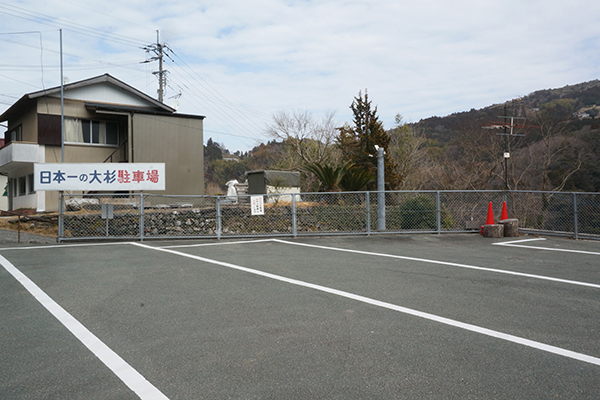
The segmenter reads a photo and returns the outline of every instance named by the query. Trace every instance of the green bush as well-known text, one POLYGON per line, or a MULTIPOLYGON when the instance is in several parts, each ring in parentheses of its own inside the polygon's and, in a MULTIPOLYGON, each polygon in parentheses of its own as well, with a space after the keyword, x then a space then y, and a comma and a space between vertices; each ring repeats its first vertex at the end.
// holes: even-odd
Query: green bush
POLYGON ((347 231, 351 232, 358 231, 366 231, 366 212, 364 206, 332 205, 322 205, 314 207, 310 210, 304 210, 299 213, 299 224, 302 228, 310 230, 321 230, 325 232, 329 231, 340 232, 347 231))
MULTIPOLYGON (((401 225, 393 228, 408 230, 437 230, 437 209, 435 199, 431 197, 422 195, 403 200, 399 205, 390 209, 388 213, 390 222, 401 225)), ((440 217, 441 229, 449 229, 453 227, 454 223, 450 213, 442 208, 440 217)), ((393 229, 391 225, 388 229, 393 229)))

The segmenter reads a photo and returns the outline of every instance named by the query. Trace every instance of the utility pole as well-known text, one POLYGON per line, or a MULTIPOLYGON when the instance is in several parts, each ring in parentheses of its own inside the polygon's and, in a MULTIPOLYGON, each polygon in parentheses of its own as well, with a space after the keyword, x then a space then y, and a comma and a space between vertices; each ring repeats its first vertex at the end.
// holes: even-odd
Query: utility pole
POLYGON ((533 126, 521 124, 515 124, 515 119, 525 120, 526 118, 514 116, 515 103, 521 100, 520 98, 518 99, 512 100, 513 116, 508 117, 508 103, 504 103, 504 115, 498 117, 504 120, 500 122, 491 122, 482 127, 485 129, 503 129, 503 133, 498 133, 499 136, 504 136, 504 149, 503 153, 504 165, 504 172, 505 190, 509 191, 508 170, 508 160, 510 157, 510 146, 509 137, 524 136, 523 134, 518 134, 514 132, 514 128, 522 128, 533 127, 533 126), (509 118, 511 122, 507 122, 509 118))
POLYGON ((158 78, 159 87, 157 91, 158 95, 158 99, 162 104, 164 97, 165 92, 167 84, 167 75, 168 71, 163 69, 163 59, 165 56, 171 58, 167 52, 172 50, 164 43, 160 43, 159 31, 157 30, 157 42, 142 48, 148 53, 151 52, 155 54, 155 55, 144 61, 141 63, 147 63, 157 61, 159 62, 159 70, 152 73, 158 78))
MULTIPOLYGON (((510 152, 509 148, 507 128, 506 123, 504 126, 504 145, 505 143, 504 150, 504 175, 505 185, 505 189, 507 192, 509 188, 508 181, 508 158, 510 158, 510 152)), ((507 116, 507 102, 504 105, 504 119, 506 122, 507 116)), ((511 119, 511 135, 512 133, 512 128, 513 128, 511 119)))
POLYGON ((159 37, 159 32, 157 29, 157 42, 158 52, 159 70, 152 73, 157 75, 159 81, 158 98, 160 102, 163 102, 164 90, 166 76, 166 72, 163 69, 163 46, 160 42, 159 37))

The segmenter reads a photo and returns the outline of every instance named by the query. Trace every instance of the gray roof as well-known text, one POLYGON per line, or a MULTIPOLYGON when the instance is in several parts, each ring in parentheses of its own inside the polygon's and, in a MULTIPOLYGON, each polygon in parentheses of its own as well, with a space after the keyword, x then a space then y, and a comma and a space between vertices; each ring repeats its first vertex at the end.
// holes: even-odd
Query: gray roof
MULTIPOLYGON (((134 109, 141 112, 149 111, 169 114, 173 114, 176 110, 155 99, 127 84, 119 80, 108 74, 105 74, 95 77, 63 85, 63 91, 89 86, 101 83, 108 83, 132 94, 149 103, 149 107, 140 107, 134 109)), ((0 122, 9 120, 12 116, 20 114, 23 110, 30 106, 31 102, 40 97, 55 95, 61 93, 61 86, 51 88, 26 94, 8 109, 0 116, 0 122)))

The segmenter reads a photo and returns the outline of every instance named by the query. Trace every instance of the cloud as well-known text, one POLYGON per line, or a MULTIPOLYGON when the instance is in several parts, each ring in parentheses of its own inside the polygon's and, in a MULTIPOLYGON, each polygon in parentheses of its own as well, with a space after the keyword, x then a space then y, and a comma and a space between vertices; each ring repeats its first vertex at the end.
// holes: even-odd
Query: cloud
MULTIPOLYGON (((136 63, 145 57, 140 47, 156 41, 156 29, 174 51, 173 60, 165 63, 170 72, 169 96, 182 92, 180 112, 206 115, 206 138, 211 137, 232 150, 246 150, 265 138, 264 127, 277 110, 308 110, 318 116, 335 109, 340 123, 351 121, 350 105, 359 90, 367 89, 386 126, 391 128, 395 114, 400 113, 409 121, 466 110, 504 101, 541 89, 561 86, 599 78, 600 8, 593 0, 506 1, 502 3, 430 0, 411 2, 404 0, 242 1, 238 0, 161 2, 155 1, 105 1, 101 5, 61 0, 50 3, 37 0, 24 0, 16 8, 0 3, 0 23, 5 31, 42 30, 44 46, 45 85, 56 85, 57 27, 63 27, 66 69, 72 81, 108 72, 152 95, 156 94, 155 65, 136 63)), ((0 67, 0 106, 7 107, 11 96, 20 95, 40 86, 41 76, 33 66, 40 65, 39 38, 0 35, 2 50, 19 68, 0 67)))

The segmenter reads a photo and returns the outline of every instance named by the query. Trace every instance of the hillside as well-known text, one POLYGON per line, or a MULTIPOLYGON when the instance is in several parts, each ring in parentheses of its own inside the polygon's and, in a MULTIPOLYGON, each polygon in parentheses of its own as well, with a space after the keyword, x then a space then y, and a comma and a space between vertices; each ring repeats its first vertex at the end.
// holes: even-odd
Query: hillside
MULTIPOLYGON (((554 101, 567 99, 574 101, 574 112, 586 118, 577 118, 580 122, 573 121, 572 129, 582 129, 585 125, 589 125, 591 129, 598 129, 600 125, 599 115, 600 111, 600 80, 591 81, 556 89, 546 89, 536 91, 517 100, 507 100, 507 114, 520 117, 530 116, 545 105, 554 101)), ((422 132, 427 138, 447 142, 455 138, 458 131, 474 121, 480 121, 482 125, 492 121, 498 121, 498 117, 503 115, 505 104, 496 104, 477 110, 473 109, 469 111, 456 113, 443 117, 434 116, 420 121, 411 125, 422 132)))
MULTIPOLYGON (((551 190, 598 192, 600 188, 600 79, 556 89, 547 89, 536 91, 521 98, 490 106, 440 117, 436 116, 424 119, 416 123, 399 126, 388 131, 392 141, 388 153, 398 166, 402 179, 397 189, 466 190, 500 189, 551 190), (489 124, 498 125, 511 120, 502 117, 516 117, 512 136, 504 135, 504 129, 482 129, 489 124)), ((232 179, 243 180, 245 171, 256 169, 302 169, 301 165, 291 166, 286 160, 290 153, 286 141, 273 141, 257 146, 248 153, 231 155, 227 149, 209 139, 205 148, 205 181, 209 193, 223 193, 225 182, 232 179)), ((316 187, 306 184, 303 190, 312 191, 316 187)))
POLYGON ((557 190, 600 191, 600 79, 556 89, 547 89, 536 91, 521 98, 475 110, 452 114, 448 116, 426 118, 410 126, 426 139, 426 149, 436 163, 444 163, 447 168, 456 172, 453 176, 447 177, 446 187, 453 179, 476 184, 477 188, 501 188, 504 183, 502 155, 506 147, 510 148, 508 187, 539 190, 557 190), (503 131, 482 129, 486 125, 511 120, 502 118, 504 115, 517 117, 514 132, 519 134, 504 140, 503 131), (476 165, 485 172, 468 169, 476 165), (487 180, 477 175, 487 174, 487 180), (464 165, 471 163, 465 170, 464 165))

